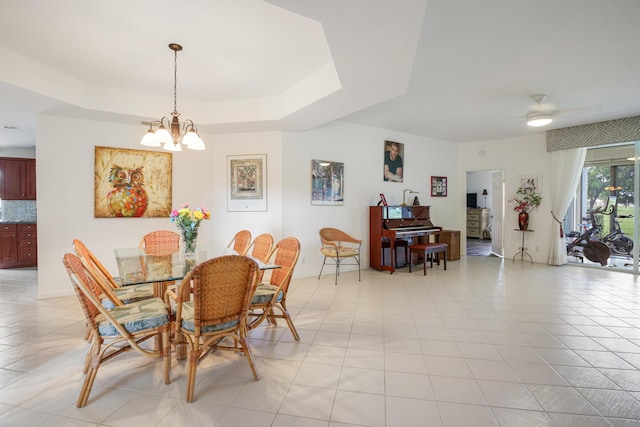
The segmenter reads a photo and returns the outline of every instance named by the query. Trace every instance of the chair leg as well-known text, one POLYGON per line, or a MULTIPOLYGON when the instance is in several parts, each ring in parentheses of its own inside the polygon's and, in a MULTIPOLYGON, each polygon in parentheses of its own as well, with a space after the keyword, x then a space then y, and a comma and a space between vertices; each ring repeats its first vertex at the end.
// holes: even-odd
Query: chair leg
POLYGON ((423 268, 424 276, 428 275, 427 274, 427 255, 426 252, 423 256, 423 268))
POLYGON ((189 368, 188 376, 187 393, 186 399, 189 403, 193 401, 197 368, 198 363, 200 355, 202 350, 199 343, 194 343, 190 353, 189 368), (197 346, 197 350, 193 348, 197 346))
POLYGON ((162 341, 163 345, 162 350, 163 361, 164 379, 165 384, 170 384, 170 372, 171 360, 170 355, 171 355, 169 325, 166 325, 162 330, 162 341))
POLYGON ((256 368, 252 353, 249 346, 244 337, 240 337, 238 340, 249 363, 253 376, 254 380, 258 381, 261 378, 256 368))
POLYGON ((318 280, 320 279, 323 269, 325 265, 326 260, 326 256, 325 255, 323 262, 320 273, 319 272, 318 280))

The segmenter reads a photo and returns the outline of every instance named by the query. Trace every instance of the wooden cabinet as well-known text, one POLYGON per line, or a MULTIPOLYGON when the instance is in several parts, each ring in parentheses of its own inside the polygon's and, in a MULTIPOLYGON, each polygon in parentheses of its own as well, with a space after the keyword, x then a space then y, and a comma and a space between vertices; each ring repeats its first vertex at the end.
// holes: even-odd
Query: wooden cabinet
POLYGON ((18 256, 17 245, 17 224, 2 224, 0 227, 0 266, 11 265, 17 263, 18 256))
POLYGON ((7 200, 36 200, 36 195, 35 164, 35 159, 11 158, 0 158, 0 198, 7 200))
POLYGON ((442 231, 439 237, 439 242, 448 244, 447 257, 447 261, 452 261, 460 259, 460 231, 456 230, 442 230, 442 231))
POLYGON ((33 267, 37 266, 37 228, 36 224, 28 223, 20 223, 18 224, 12 223, 10 224, 4 224, 0 225, 0 268, 33 267))
POLYGON ((467 218, 466 225, 467 237, 483 238, 483 231, 488 228, 489 220, 489 209, 467 209, 467 218))

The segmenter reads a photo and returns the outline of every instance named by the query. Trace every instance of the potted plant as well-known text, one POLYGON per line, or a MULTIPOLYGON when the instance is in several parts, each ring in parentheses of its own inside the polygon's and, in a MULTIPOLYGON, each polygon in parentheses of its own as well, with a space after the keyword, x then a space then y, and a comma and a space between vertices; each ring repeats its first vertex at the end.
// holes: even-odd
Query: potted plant
POLYGON ((528 226, 529 214, 530 210, 539 206, 542 199, 541 195, 536 191, 534 187, 528 186, 524 187, 520 187, 513 196, 508 200, 514 207, 514 211, 518 212, 518 222, 520 230, 526 230, 528 226))

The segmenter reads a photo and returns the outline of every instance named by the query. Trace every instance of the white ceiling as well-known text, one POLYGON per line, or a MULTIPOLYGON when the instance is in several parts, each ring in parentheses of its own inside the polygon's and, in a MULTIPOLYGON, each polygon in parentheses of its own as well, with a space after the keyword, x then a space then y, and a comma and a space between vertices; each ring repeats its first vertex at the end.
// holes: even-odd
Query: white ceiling
POLYGON ((640 3, 636 0, 538 0, 532 3, 509 0, 334 0, 312 1, 288 0, 186 0, 178 3, 165 0, 110 1, 62 0, 2 0, 0 19, 0 147, 35 146, 35 113, 46 113, 136 124, 173 112, 173 53, 166 45, 175 41, 185 48, 178 55, 177 109, 183 119, 192 118, 203 132, 273 130, 303 131, 336 119, 454 142, 463 142, 515 137, 562 127, 640 115, 640 3), (554 121, 548 128, 527 128, 523 117, 534 105, 531 94, 548 95, 541 108, 553 111, 554 121), (4 125, 20 128, 6 131, 4 125))

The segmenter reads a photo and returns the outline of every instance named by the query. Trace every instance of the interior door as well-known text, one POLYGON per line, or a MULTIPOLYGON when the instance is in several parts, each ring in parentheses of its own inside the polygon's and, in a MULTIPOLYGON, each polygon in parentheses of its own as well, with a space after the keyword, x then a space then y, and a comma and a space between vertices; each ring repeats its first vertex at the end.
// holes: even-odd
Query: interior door
POLYGON ((492 252, 499 256, 503 256, 503 236, 504 232, 503 228, 504 208, 504 171, 500 170, 492 173, 492 192, 491 215, 491 222, 492 252))

